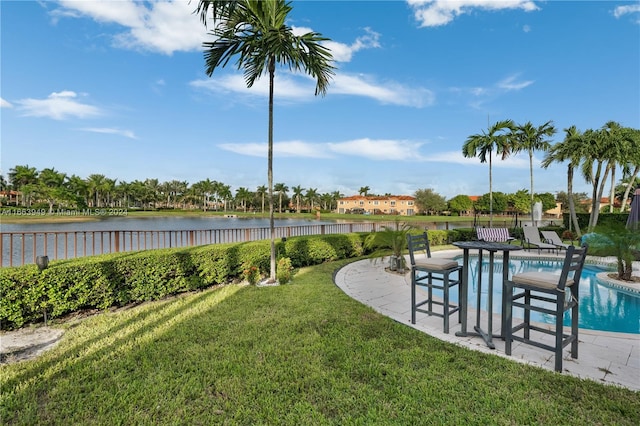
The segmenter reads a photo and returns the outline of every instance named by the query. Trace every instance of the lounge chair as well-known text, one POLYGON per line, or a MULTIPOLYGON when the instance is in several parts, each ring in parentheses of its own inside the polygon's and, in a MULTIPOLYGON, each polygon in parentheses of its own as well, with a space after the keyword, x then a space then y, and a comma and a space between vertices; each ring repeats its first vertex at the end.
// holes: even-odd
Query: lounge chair
POLYGON ((559 249, 567 249, 574 244, 568 244, 564 243, 558 234, 554 231, 540 231, 545 241, 544 242, 555 245, 559 249))
POLYGON ((540 237, 540 233, 538 227, 532 226, 523 226, 523 232, 524 236, 522 242, 522 246, 525 247, 525 241, 527 244, 527 249, 530 250, 532 246, 537 248, 539 254, 543 250, 555 251, 557 248, 555 245, 543 242, 540 237))

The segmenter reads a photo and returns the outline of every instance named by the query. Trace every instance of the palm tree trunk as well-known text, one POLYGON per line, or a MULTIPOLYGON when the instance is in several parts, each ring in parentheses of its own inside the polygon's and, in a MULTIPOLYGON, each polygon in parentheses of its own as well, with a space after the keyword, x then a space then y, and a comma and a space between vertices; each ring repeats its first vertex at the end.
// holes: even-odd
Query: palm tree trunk
POLYGON ((636 166, 633 172, 630 177, 629 182, 625 190, 624 196, 623 197, 622 204, 620 208, 620 213, 624 212, 627 206, 627 201, 631 192, 631 191, 635 189, 635 185, 631 185, 636 181, 636 178, 640 172, 640 166, 636 166))
POLYGON ((490 221, 489 226, 491 229, 493 222, 493 204, 492 183, 492 156, 490 151, 489 154, 489 181, 490 213, 490 221))
POLYGON ((600 199, 598 197, 598 186, 600 178, 602 163, 598 161, 596 172, 591 181, 593 187, 592 191, 591 210, 589 222, 589 231, 593 228, 597 222, 597 213, 599 210, 600 199))
POLYGON ((274 89, 275 59, 276 58, 272 57, 269 60, 269 108, 268 131, 268 181, 269 203, 269 215, 270 237, 270 281, 275 283, 276 277, 276 263, 275 240, 274 210, 273 193, 273 111, 274 89))
POLYGON ((616 170, 615 164, 614 164, 611 169, 611 185, 609 201, 609 213, 613 213, 614 206, 615 190, 615 168, 616 170))
POLYGON ((605 172, 598 186, 598 192, 597 197, 594 204, 598 207, 592 212, 593 222, 591 226, 594 227, 596 226, 598 221, 600 209, 600 202, 604 193, 604 189, 610 168, 608 164, 605 169, 605 172))
POLYGON ((569 163, 568 170, 568 175, 567 173, 568 179, 567 188, 569 208, 570 212, 570 221, 573 221, 574 228, 577 235, 581 237, 581 232, 577 218, 574 199, 573 194, 573 166, 569 163))
POLYGON ((535 220, 534 215, 534 196, 533 175, 533 153, 530 149, 529 151, 530 169, 530 186, 531 190, 530 199, 530 206, 531 212, 532 226, 537 226, 534 221, 535 220))

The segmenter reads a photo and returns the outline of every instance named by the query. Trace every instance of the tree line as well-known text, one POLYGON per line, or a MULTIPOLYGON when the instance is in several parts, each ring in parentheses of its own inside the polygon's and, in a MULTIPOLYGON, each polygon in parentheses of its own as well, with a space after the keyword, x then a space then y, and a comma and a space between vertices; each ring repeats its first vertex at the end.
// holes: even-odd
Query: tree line
POLYGON ((614 121, 609 121, 599 128, 582 131, 573 126, 564 129, 565 135, 563 140, 552 145, 550 137, 558 132, 551 120, 536 127, 533 123, 516 124, 513 120, 503 120, 497 122, 481 133, 469 136, 463 145, 462 152, 465 157, 478 157, 482 163, 489 163, 489 210, 492 216, 494 209, 493 203, 492 170, 493 153, 503 161, 513 154, 524 152, 528 153, 530 170, 529 210, 533 216, 533 206, 536 200, 534 185, 533 155, 536 150, 546 154, 540 166, 547 168, 554 163, 567 163, 567 199, 571 220, 577 232, 581 233, 576 213, 577 209, 573 192, 574 171, 579 170, 585 181, 592 185, 590 216, 588 228, 593 229, 597 224, 601 201, 607 182, 610 182, 609 197, 609 211, 613 213, 613 207, 616 191, 616 172, 620 170, 622 175, 621 184, 624 188, 621 203, 621 212, 625 208, 631 192, 637 185, 637 179, 640 172, 640 129, 625 127, 614 121))
MULTIPOLYGON (((164 209, 190 209, 255 212, 265 213, 268 194, 266 186, 262 185, 253 190, 241 186, 233 192, 230 185, 208 179, 191 184, 186 181, 173 180, 161 182, 157 179, 138 180, 127 182, 109 178, 101 174, 93 174, 84 179, 74 174, 70 176, 53 168, 38 169, 25 165, 18 165, 9 170, 8 179, 0 174, 0 190, 6 193, 0 197, 0 204, 9 205, 6 192, 12 190, 18 193, 15 205, 28 208, 45 206, 51 211, 55 209, 78 209, 111 207, 147 210, 164 209)), ((416 206, 420 214, 436 215, 448 212, 459 214, 474 212, 516 212, 520 214, 530 213, 529 192, 526 188, 510 194, 497 191, 483 194, 474 201, 468 195, 460 194, 448 199, 428 187, 414 192, 416 206)), ((300 185, 290 187, 284 183, 276 183, 274 187, 274 201, 279 212, 290 210, 297 212, 310 212, 318 208, 324 211, 336 210, 338 200, 346 196, 338 191, 321 193, 314 188, 304 188, 300 185)), ((559 201, 564 207, 569 205, 569 194, 563 190, 555 194, 547 193, 536 193, 534 199, 542 203, 543 211, 553 209, 559 201)), ((578 213, 586 213, 589 208, 589 198, 586 193, 572 193, 573 202, 578 213)), ((636 178, 636 185, 629 185, 622 181, 615 187, 615 198, 621 200, 629 187, 640 186, 640 179, 636 178)), ((362 186, 357 193, 363 196, 371 196, 370 186, 362 186)))
MULTIPOLYGON (((8 204, 7 191, 18 191, 15 206, 31 207, 45 203, 50 212, 54 209, 73 209, 110 207, 146 209, 185 209, 258 211, 264 213, 268 195, 267 186, 261 185, 254 190, 244 187, 239 187, 233 192, 231 186, 215 180, 207 179, 190 184, 186 181, 173 180, 164 182, 151 178, 129 182, 109 178, 102 174, 92 174, 85 178, 58 171, 54 168, 37 169, 28 165, 18 165, 10 169, 7 178, 0 174, 0 190, 6 193, 0 200, 4 205, 8 204)), ((317 208, 324 210, 333 210, 337 208, 337 200, 345 196, 338 191, 320 194, 316 188, 304 188, 299 185, 290 187, 283 183, 275 183, 274 188, 274 198, 279 212, 292 209, 298 212, 315 210, 317 208)))

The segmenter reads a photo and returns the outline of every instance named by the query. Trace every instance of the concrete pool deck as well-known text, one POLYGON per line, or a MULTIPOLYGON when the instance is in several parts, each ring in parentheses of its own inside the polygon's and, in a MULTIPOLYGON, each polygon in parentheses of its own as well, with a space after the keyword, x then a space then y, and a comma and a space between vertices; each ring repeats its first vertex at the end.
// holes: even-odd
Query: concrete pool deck
MULTIPOLYGON (((378 312, 401 323, 414 328, 439 339, 464 347, 554 371, 554 356, 552 352, 514 341, 511 356, 507 356, 504 351, 504 342, 500 339, 493 340, 496 345, 496 350, 489 349, 482 339, 477 337, 458 337, 454 334, 461 329, 453 314, 449 334, 444 334, 442 318, 418 314, 416 324, 411 324, 410 319, 411 315, 410 296, 411 287, 409 274, 402 275, 385 272, 386 262, 365 259, 348 264, 337 272, 334 278, 336 285, 351 297, 371 307, 378 312)), ((571 359, 569 352, 569 347, 565 348, 563 366, 564 374, 592 380, 605 384, 625 387, 640 392, 640 334, 616 333, 580 329, 578 359, 571 359)), ((554 257, 547 254, 538 255, 535 251, 512 252, 511 258, 554 257)), ((433 257, 451 257, 462 256, 462 249, 432 252, 433 257)), ((493 314, 494 333, 500 333, 500 314, 493 314)), ((468 308, 468 324, 473 324, 476 313, 476 309, 468 308)), ((634 275, 638 275, 640 263, 634 261, 634 275)), ((486 311, 481 311, 482 321, 486 324, 486 311)))

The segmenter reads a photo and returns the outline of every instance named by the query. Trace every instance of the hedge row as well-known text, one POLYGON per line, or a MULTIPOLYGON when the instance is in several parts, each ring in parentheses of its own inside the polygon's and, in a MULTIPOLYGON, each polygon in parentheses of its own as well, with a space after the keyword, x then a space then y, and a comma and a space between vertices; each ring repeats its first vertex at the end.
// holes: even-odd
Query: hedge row
MULTIPOLYGON (((18 328, 27 323, 43 320, 45 312, 50 319, 83 309, 104 309, 136 302, 155 300, 171 295, 235 281, 242 279, 242 271, 251 266, 257 267, 263 275, 268 274, 270 265, 270 241, 258 241, 248 243, 222 244, 185 248, 164 249, 112 254, 51 262, 48 269, 41 272, 33 265, 0 269, 0 329, 18 328)), ((363 234, 304 236, 276 242, 277 258, 289 257, 293 268, 364 255, 363 234)))
MULTIPOLYGON (((162 298, 179 293, 242 280, 244 270, 252 266, 257 267, 263 276, 269 274, 270 262, 270 245, 269 240, 245 243, 220 244, 185 248, 163 249, 111 254, 51 262, 48 269, 40 272, 34 264, 18 267, 0 268, 0 329, 14 329, 31 322, 41 321, 46 314, 48 318, 55 318, 84 309, 103 309, 162 298)), ((276 243, 277 259, 290 258, 292 268, 297 268, 340 259, 359 257, 365 254, 364 243, 367 233, 294 237, 276 243)), ((429 238, 432 245, 448 244, 453 241, 470 240, 476 238, 473 229, 429 230, 429 238)), ((372 247, 371 251, 384 250, 389 247, 372 247)), ((423 232, 414 229, 412 233, 423 232)))

